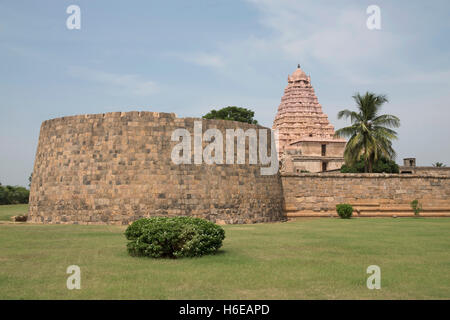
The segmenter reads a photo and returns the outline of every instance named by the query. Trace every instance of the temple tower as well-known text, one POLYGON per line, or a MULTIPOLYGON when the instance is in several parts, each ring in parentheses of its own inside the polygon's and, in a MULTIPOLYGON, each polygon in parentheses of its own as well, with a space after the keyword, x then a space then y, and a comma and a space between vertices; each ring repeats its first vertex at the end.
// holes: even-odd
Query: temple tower
POLYGON ((288 166, 287 171, 300 172, 319 172, 339 169, 344 162, 343 153, 345 148, 346 140, 334 137, 334 127, 330 123, 327 116, 322 110, 312 86, 310 78, 299 66, 292 75, 288 76, 288 84, 284 91, 273 125, 273 129, 278 129, 278 148, 280 160, 284 161, 289 157, 289 163, 294 164, 288 166))

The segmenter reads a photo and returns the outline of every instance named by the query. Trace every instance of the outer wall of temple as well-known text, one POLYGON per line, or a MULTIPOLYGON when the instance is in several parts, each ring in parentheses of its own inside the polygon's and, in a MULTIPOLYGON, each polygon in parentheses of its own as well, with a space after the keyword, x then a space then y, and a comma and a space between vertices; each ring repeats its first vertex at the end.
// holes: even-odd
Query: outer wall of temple
POLYGON ((283 174, 282 180, 287 217, 316 216, 325 216, 336 215, 336 204, 343 203, 353 204, 355 211, 354 216, 413 216, 414 213, 410 205, 411 201, 418 199, 423 208, 421 216, 450 216, 450 175, 418 175, 396 174, 324 174, 283 174))
POLYGON ((127 224, 141 217, 186 215, 205 218, 218 223, 250 223, 283 220, 281 180, 279 174, 264 176, 260 174, 261 165, 248 165, 248 144, 246 158, 247 164, 242 165, 174 164, 171 159, 172 148, 179 142, 171 142, 172 131, 179 128, 186 128, 192 135, 195 121, 202 121, 203 132, 210 128, 217 128, 225 135, 225 129, 257 129, 263 127, 231 121, 177 118, 174 114, 147 112, 112 113, 64 117, 43 122, 41 129, 34 167, 30 198, 29 221, 36 223, 122 224, 127 224))
POLYGON ((443 175, 450 176, 450 167, 434 167, 416 166, 412 167, 408 166, 400 166, 400 172, 405 174, 426 175, 439 176, 443 175))

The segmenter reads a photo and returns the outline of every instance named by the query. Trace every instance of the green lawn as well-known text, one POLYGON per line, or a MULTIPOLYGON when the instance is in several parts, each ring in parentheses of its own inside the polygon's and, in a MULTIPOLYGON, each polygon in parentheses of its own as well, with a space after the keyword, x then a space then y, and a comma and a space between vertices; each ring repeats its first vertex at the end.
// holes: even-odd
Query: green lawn
POLYGON ((225 226, 226 236, 223 247, 217 255, 192 259, 164 260, 129 257, 125 248, 124 226, 43 225, 0 223, 0 299, 363 299, 450 299, 450 218, 363 218, 347 220, 332 218, 299 219, 285 223, 225 226), (81 290, 67 290, 66 285, 66 267, 74 264, 81 267, 81 290), (381 269, 381 290, 369 290, 366 286, 366 268, 370 265, 378 265, 381 269))
POLYGON ((28 204, 20 204, 18 205, 0 205, 0 221, 10 221, 11 216, 23 215, 27 215, 28 211, 28 204))

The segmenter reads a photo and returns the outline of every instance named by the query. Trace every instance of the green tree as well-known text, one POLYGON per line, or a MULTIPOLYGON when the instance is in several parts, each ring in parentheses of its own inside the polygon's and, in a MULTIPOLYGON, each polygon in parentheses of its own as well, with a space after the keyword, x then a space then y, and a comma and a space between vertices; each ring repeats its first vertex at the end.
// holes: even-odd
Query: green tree
POLYGON ((432 164, 434 167, 446 167, 446 165, 440 162, 437 162, 432 164))
POLYGON ((6 187, 0 185, 0 205, 9 204, 9 198, 8 189, 6 189, 6 187))
POLYGON ((257 120, 253 119, 254 115, 254 111, 244 108, 233 106, 229 106, 218 110, 211 110, 210 112, 203 116, 203 118, 208 119, 214 119, 229 120, 243 122, 253 124, 258 124, 257 120))
POLYGON ((9 185, 5 186, 0 186, 0 203, 1 205, 6 204, 11 204, 28 203, 29 197, 29 190, 23 187, 17 186, 12 186, 9 185))
POLYGON ((379 116, 379 111, 384 103, 388 102, 386 95, 377 95, 373 93, 367 92, 363 95, 356 93, 353 97, 357 105, 358 111, 343 110, 338 113, 338 118, 350 118, 351 122, 351 126, 342 128, 336 131, 336 137, 349 137, 344 153, 346 164, 352 165, 363 157, 365 163, 364 172, 372 172, 374 163, 381 157, 391 160, 395 158, 395 152, 392 146, 392 140, 397 139, 397 133, 390 128, 396 128, 400 126, 400 120, 396 116, 385 114, 379 116))
MULTIPOLYGON (((374 162, 372 172, 377 173, 399 173, 399 166, 392 160, 386 159, 385 157, 381 157, 374 162)), ((356 161, 355 163, 351 165, 345 164, 342 166, 340 171, 343 173, 361 173, 365 172, 365 161, 363 155, 360 160, 356 161)))

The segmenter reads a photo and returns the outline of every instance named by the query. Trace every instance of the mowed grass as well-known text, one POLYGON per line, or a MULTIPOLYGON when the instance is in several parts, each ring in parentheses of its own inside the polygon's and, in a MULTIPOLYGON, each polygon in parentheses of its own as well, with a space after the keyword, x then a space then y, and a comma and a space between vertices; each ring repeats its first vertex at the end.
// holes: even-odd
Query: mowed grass
POLYGON ((123 234, 125 228, 117 226, 45 225, 0 223, 0 299, 450 299, 450 218, 364 218, 345 220, 334 218, 318 218, 279 223, 224 226, 226 239, 218 254, 199 258, 172 260, 160 260, 130 257, 126 251, 126 240, 123 234), (81 290, 68 290, 66 286, 66 268, 70 265, 78 265, 81 269, 81 290), (381 269, 381 290, 369 290, 366 286, 367 277, 366 270, 369 265, 378 265, 381 269))
POLYGON ((16 205, 0 205, 0 221, 9 221, 12 216, 23 215, 27 215, 28 211, 28 204, 18 204, 16 205))

